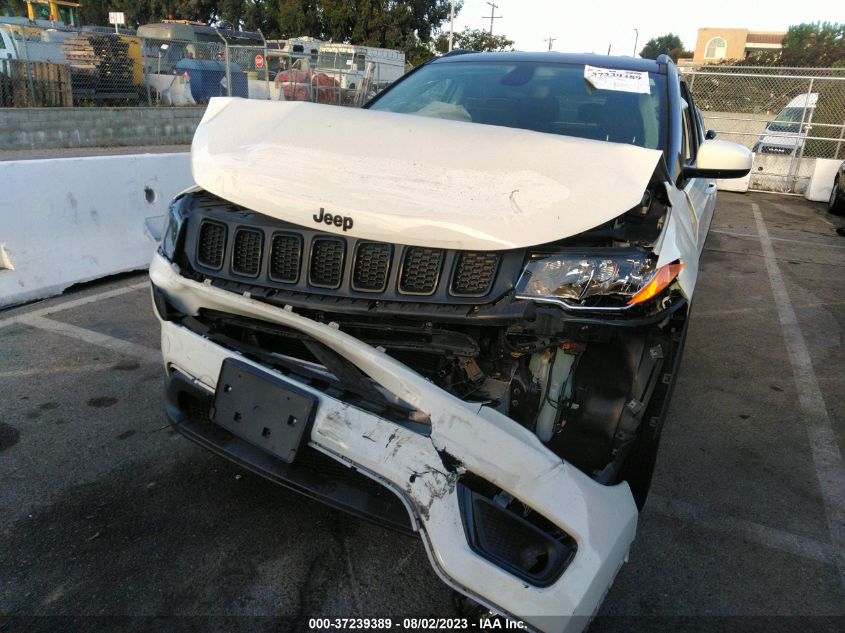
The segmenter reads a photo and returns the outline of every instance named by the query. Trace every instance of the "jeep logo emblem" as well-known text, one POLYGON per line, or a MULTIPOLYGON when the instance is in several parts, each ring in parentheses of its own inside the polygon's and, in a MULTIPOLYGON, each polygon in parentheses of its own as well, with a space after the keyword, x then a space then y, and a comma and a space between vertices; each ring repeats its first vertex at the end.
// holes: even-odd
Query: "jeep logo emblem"
POLYGON ((335 215, 325 212, 325 208, 320 208, 319 214, 312 215, 314 221, 318 223, 324 223, 328 225, 333 225, 337 227, 342 227, 343 231, 345 232, 349 230, 353 227, 353 220, 351 217, 339 215, 335 215))

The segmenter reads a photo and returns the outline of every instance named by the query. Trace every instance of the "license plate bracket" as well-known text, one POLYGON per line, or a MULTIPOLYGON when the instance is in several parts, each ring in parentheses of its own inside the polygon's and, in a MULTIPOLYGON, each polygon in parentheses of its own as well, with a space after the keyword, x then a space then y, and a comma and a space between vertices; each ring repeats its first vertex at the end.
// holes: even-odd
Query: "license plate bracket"
POLYGON ((227 358, 222 364, 211 413, 211 420, 235 435, 288 463, 293 462, 306 434, 313 422, 318 400, 314 395, 253 366, 234 358, 227 358))

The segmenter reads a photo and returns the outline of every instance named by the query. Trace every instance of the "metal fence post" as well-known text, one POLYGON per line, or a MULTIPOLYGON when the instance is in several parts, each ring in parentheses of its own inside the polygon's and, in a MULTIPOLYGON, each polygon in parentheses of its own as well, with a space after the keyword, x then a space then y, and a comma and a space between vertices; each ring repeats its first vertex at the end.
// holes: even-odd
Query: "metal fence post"
POLYGON ((232 83, 231 70, 230 53, 228 41, 224 40, 224 46, 225 66, 227 89, 227 96, 232 97, 232 83))
POLYGON ((838 141, 837 141, 834 159, 838 159, 841 148, 843 144, 843 140, 845 140, 845 120, 844 118, 841 127, 838 141))
MULTIPOLYGON (((802 116, 796 139, 796 146, 792 151, 786 184, 787 193, 795 193, 798 178, 797 175, 803 155, 804 146, 806 142, 806 137, 809 136, 809 129, 806 135, 803 134, 805 123, 809 125, 807 118, 807 114, 808 106, 814 83, 816 77, 810 77, 809 84, 805 96, 802 112, 802 116)), ((810 116, 812 119, 812 108, 810 116)))
POLYGON ((144 62, 144 52, 146 48, 146 42, 144 38, 140 38, 140 42, 141 70, 143 75, 145 88, 146 90, 148 106, 152 106, 151 90, 148 75, 148 70, 144 62))
POLYGON ((267 100, 271 99, 270 87, 269 74, 269 67, 267 55, 267 44, 266 39, 260 29, 256 30, 262 38, 263 46, 264 70, 266 87, 267 96, 267 100))
POLYGON ((224 56, 225 72, 227 88, 227 96, 231 97, 232 95, 231 75, 230 60, 228 41, 223 37, 219 30, 215 26, 215 31, 224 44, 224 56))
POLYGON ((26 33, 22 33, 23 37, 22 38, 27 71, 27 76, 31 100, 30 107, 35 107, 36 105, 34 83, 32 73, 32 64, 29 57, 27 38, 26 33))

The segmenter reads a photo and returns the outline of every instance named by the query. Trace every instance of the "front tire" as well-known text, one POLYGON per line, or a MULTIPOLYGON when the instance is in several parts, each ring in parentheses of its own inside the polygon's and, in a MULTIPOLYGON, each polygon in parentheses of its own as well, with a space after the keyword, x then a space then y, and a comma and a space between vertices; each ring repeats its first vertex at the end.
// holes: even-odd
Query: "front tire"
POLYGON ((845 193, 841 189, 840 177, 836 176, 834 182, 828 204, 828 210, 831 214, 840 215, 845 215, 845 193))

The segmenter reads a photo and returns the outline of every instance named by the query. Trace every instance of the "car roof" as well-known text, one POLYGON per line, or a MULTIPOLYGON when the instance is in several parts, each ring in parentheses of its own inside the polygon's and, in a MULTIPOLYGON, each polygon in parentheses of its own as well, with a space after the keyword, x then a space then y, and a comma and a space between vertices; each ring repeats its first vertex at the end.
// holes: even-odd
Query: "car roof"
POLYGON ((605 68, 662 73, 666 73, 666 64, 654 60, 628 57, 624 56, 612 56, 592 54, 577 54, 553 52, 476 52, 454 51, 436 59, 431 63, 480 62, 498 61, 505 62, 533 62, 583 65, 587 64, 605 68))

